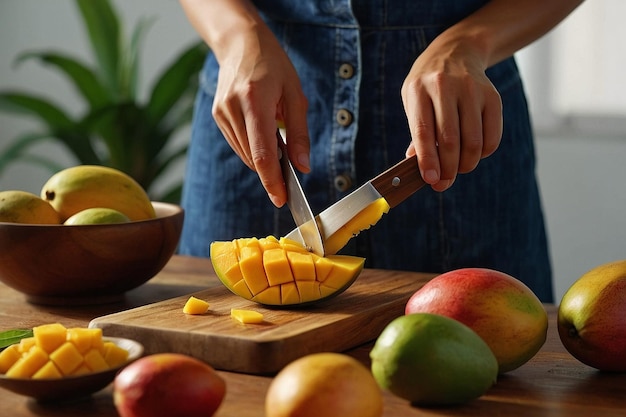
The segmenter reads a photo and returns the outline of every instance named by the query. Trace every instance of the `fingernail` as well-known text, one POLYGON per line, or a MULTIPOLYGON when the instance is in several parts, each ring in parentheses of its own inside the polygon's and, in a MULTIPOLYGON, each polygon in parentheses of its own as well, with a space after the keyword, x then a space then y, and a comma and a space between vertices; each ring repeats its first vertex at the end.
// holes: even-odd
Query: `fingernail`
POLYGON ((300 153, 297 158, 300 165, 308 169, 310 169, 310 162, 309 155, 305 153, 300 153))
POLYGON ((270 199, 275 206, 279 208, 284 204, 279 198, 278 196, 270 193, 268 195, 270 199))
POLYGON ((423 178, 427 183, 432 184, 433 184, 439 181, 439 176, 436 170, 428 170, 424 172, 424 178, 423 178))

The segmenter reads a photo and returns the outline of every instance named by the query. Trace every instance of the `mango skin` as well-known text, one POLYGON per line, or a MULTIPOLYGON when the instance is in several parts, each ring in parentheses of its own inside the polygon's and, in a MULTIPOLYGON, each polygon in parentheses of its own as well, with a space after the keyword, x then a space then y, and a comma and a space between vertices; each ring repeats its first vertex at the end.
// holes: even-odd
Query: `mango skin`
POLYGON ((58 172, 49 178, 42 188, 41 193, 41 198, 49 202, 60 215, 62 223, 66 221, 69 217, 85 209, 96 207, 102 207, 114 209, 123 213, 132 221, 144 220, 154 218, 156 214, 149 197, 145 191, 133 178, 121 171, 110 167, 91 165, 78 165, 58 172))
POLYGON ((146 356, 137 360, 124 368, 116 377, 114 381, 114 404, 121 417, 162 417, 185 416, 212 416, 222 403, 226 392, 226 384, 223 378, 209 365, 199 360, 186 355, 171 353, 162 353, 146 356))
POLYGON ((348 355, 338 353, 323 352, 308 355, 295 360, 282 369, 272 381, 266 395, 265 404, 265 417, 381 417, 383 409, 383 400, 381 391, 370 372, 364 365, 348 355))
POLYGON ((407 303, 405 309, 406 314, 421 312, 439 314, 455 319, 465 324, 481 336, 493 351, 499 363, 499 373, 505 373, 520 367, 534 356, 544 344, 547 336, 548 322, 547 312, 538 298, 525 284, 513 277, 502 272, 483 268, 463 268, 444 273, 434 278, 413 294, 407 303))
POLYGON ((0 192, 0 222, 5 222, 27 224, 60 224, 61 222, 59 213, 46 201, 34 194, 19 190, 9 190, 0 192))
POLYGON ((616 372, 626 372, 626 303, 626 260, 619 260, 597 266, 583 275, 566 291, 559 305, 558 314, 558 332, 563 345, 576 359, 589 366, 603 371, 616 372))
POLYGON ((456 320, 438 314, 422 313, 415 313, 398 317, 388 324, 378 337, 370 354, 372 372, 380 387, 416 405, 452 405, 463 404, 484 394, 497 380, 498 362, 488 345, 473 330, 456 320))

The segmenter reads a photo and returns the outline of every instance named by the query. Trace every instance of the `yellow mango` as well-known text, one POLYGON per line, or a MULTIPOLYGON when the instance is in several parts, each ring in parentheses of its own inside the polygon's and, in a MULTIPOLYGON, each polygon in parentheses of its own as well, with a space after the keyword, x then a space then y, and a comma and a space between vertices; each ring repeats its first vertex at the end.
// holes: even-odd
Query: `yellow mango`
POLYGON ((279 248, 268 249, 263 252, 263 264, 267 276, 267 280, 270 286, 274 286, 290 282, 294 280, 286 252, 282 248, 278 247, 279 248))
POLYGON ((390 208, 385 199, 381 197, 369 205, 332 235, 326 238, 325 243, 325 249, 327 253, 336 253, 344 247, 350 239, 359 234, 361 231, 369 229, 372 225, 376 224, 384 214, 388 212, 390 208))
POLYGON ((51 353, 66 341, 67 334, 67 330, 61 323, 52 323, 33 327, 33 335, 35 339, 35 343, 47 353, 51 353))
POLYGON ((102 334, 102 329, 98 328, 71 328, 67 330, 67 341, 73 343, 79 352, 83 354, 92 348, 98 348, 101 346, 102 334))
POLYGON ((123 364, 127 361, 129 354, 127 350, 122 348, 118 346, 112 342, 104 342, 104 359, 109 367, 115 367, 119 366, 123 364))
POLYGON ((9 346, 0 352, 0 373, 5 374, 15 362, 22 357, 22 353, 19 349, 19 344, 14 344, 9 346))
POLYGON ((66 342, 53 352, 49 356, 52 361, 61 372, 64 375, 70 375, 83 361, 83 356, 72 342, 66 342))
POLYGON ((93 372, 97 372, 105 370, 109 368, 109 367, 104 358, 100 350, 98 349, 90 349, 84 356, 84 364, 93 372))
POLYGON ((364 262, 363 258, 340 255, 321 257, 309 252, 300 243, 283 237, 279 239, 271 236, 265 238, 244 238, 226 242, 212 242, 211 247, 211 259, 216 273, 224 285, 234 293, 246 299, 267 305, 294 305, 319 301, 345 290, 356 278, 362 270, 364 262), (241 275, 230 273, 240 269, 241 275), (309 284, 300 285, 301 281, 309 284), (323 291, 321 283, 325 286, 323 291))
POLYGON ((256 311, 241 309, 231 309, 231 316, 235 319, 244 324, 255 324, 263 322, 264 317, 262 313, 256 311))
POLYGON ((104 341, 101 329, 73 328, 67 329, 58 323, 39 326, 33 329, 34 336, 22 339, 17 343, 9 346, 0 353, 0 374, 15 378, 24 378, 43 379, 58 378, 68 375, 81 375, 104 370, 121 365, 127 361, 129 352, 110 341, 104 341), (60 345, 50 352, 45 351, 56 345, 61 341, 60 345), (60 332, 64 330, 62 339, 60 332))
POLYGON ((209 303, 196 297, 191 296, 184 305, 183 310, 184 314, 196 315, 203 314, 207 312, 209 308, 209 303))
POLYGON ((40 346, 34 345, 26 354, 16 361, 14 365, 6 372, 6 377, 19 378, 30 378, 44 365, 48 362, 48 355, 40 346))
POLYGON ((32 379, 50 379, 61 378, 63 375, 56 365, 51 361, 47 361, 38 371, 33 374, 32 379))

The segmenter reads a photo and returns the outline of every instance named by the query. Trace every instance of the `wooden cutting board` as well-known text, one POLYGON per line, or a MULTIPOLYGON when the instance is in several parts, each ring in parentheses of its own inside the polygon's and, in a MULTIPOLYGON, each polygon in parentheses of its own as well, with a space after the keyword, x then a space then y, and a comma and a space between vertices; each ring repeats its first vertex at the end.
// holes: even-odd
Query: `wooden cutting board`
POLYGON ((89 326, 102 328, 105 335, 135 339, 143 344, 146 354, 165 352, 175 352, 189 355, 205 361, 217 369, 255 374, 273 374, 288 363, 306 354, 325 351, 342 352, 375 339, 390 321, 403 314, 405 305, 409 297, 434 275, 429 274, 369 269, 365 269, 353 285, 342 294, 313 306, 286 309, 265 307, 237 296, 221 285, 194 293, 94 319, 89 326), (250 309, 264 313, 264 322, 260 324, 242 324, 230 317, 231 308, 250 309), (209 311, 203 315, 185 315, 181 310, 191 294, 210 303, 209 311))

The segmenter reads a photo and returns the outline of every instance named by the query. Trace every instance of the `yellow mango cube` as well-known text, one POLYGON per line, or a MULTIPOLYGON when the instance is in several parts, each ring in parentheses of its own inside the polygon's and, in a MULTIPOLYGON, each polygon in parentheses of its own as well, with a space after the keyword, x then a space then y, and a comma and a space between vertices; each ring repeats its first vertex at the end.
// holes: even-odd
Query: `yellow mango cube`
POLYGON ((101 348, 102 333, 102 329, 98 328, 69 328, 67 331, 67 335, 66 340, 74 345, 81 354, 83 354, 92 348, 101 348))
POLYGON ((93 372, 97 372, 102 371, 108 369, 108 365, 103 357, 102 353, 97 349, 92 349, 84 355, 84 362, 87 367, 93 372))
POLYGON ((34 379, 53 379, 60 378, 63 376, 61 372, 55 365, 53 361, 49 361, 39 369, 32 377, 34 379))
POLYGON ((92 373, 92 372, 83 362, 79 367, 74 370, 70 375, 73 376, 77 376, 84 375, 92 373))
POLYGON ((252 300, 259 303, 272 305, 276 303, 276 300, 280 300, 281 297, 280 292, 280 286, 275 286, 273 287, 269 287, 264 290, 253 297, 252 300))
POLYGON ((294 280, 286 252, 281 248, 276 249, 271 249, 263 251, 263 263, 267 277, 270 286, 274 286, 291 282, 294 280))
POLYGON ((35 342, 35 338, 33 337, 28 337, 20 340, 19 345, 19 351, 23 354, 27 353, 36 343, 35 342))
POLYGON ((0 373, 4 374, 23 356, 19 349, 19 344, 16 343, 7 347, 2 351, 0 353, 0 373))
POLYGON ((296 304, 300 303, 300 296, 297 288, 295 282, 290 283, 282 284, 280 288, 281 288, 281 304, 285 305, 289 305, 296 304))
POLYGON ((209 308, 209 303, 196 297, 191 296, 187 301, 183 308, 183 312, 186 314, 195 315, 203 314, 207 312, 209 308))
POLYGON ((297 287, 300 297, 302 303, 309 301, 314 301, 320 298, 320 283, 316 281, 297 281, 296 283, 297 287))
POLYGON ((50 358, 59 369, 63 375, 70 375, 83 361, 83 357, 82 355, 74 344, 70 342, 66 342, 50 354, 50 358))
POLYGON ((231 317, 235 319, 244 324, 255 324, 263 322, 263 314, 256 311, 240 309, 231 309, 231 317))
POLYGON ((123 364, 127 361, 129 354, 127 350, 118 346, 112 342, 104 342, 104 359, 109 367, 115 367, 119 366, 123 364))
POLYGON ((43 349, 38 346, 33 346, 30 350, 15 363, 6 373, 6 377, 19 378, 30 378, 43 366, 48 362, 48 354, 43 349))
POLYGON ((66 342, 66 334, 67 330, 61 323, 51 323, 53 324, 48 324, 37 326, 33 328, 33 334, 35 339, 35 343, 47 353, 51 353, 64 343, 66 342))
POLYGON ((312 257, 310 253, 288 252, 287 255, 292 272, 294 277, 296 281, 314 281, 316 278, 316 274, 314 262, 312 257))
POLYGON ((253 295, 255 295, 262 291, 269 286, 268 282, 264 274, 260 274, 259 271, 264 271, 262 252, 257 242, 256 246, 252 245, 245 246, 240 249, 240 260, 239 265, 245 282, 253 295))

